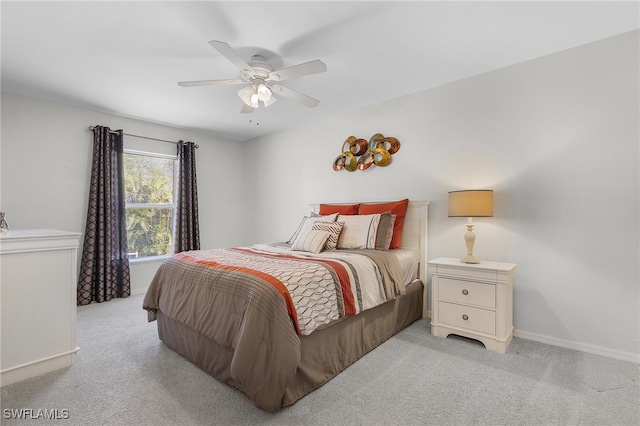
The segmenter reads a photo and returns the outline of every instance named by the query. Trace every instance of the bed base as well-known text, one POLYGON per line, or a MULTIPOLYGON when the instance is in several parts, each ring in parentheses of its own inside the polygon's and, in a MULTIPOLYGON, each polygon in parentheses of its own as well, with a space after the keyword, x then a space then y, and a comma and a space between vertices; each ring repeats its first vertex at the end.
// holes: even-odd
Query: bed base
MULTIPOLYGON (((422 317, 423 307, 423 285, 420 280, 416 280, 407 286, 406 294, 355 316, 345 318, 330 326, 316 331, 307 336, 300 336, 301 346, 301 359, 295 378, 287 388, 281 402, 281 408, 289 406, 327 382, 367 353, 413 322, 422 317)), ((159 309, 157 318, 159 338, 170 348, 212 376, 242 391, 241 385, 231 377, 230 368, 234 350, 219 345, 211 339, 167 317, 159 309)))

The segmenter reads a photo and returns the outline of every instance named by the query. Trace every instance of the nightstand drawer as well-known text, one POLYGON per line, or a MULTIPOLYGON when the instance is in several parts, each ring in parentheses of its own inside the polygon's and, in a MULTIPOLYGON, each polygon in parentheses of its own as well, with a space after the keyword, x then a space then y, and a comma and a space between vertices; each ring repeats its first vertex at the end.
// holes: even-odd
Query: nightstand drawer
POLYGON ((439 321, 443 324, 467 329, 488 334, 495 335, 496 331, 496 316, 495 311, 480 309, 441 301, 438 305, 439 311, 439 321))
POLYGON ((496 286, 492 284, 485 284, 476 282, 452 279, 451 278, 439 277, 439 299, 457 303, 461 303, 494 309, 496 305, 496 286))
POLYGON ((476 279, 480 279, 492 281, 496 281, 497 277, 497 272, 494 270, 485 270, 464 266, 458 266, 452 267, 448 266, 438 265, 432 273, 436 273, 441 276, 453 276, 463 278, 476 279))

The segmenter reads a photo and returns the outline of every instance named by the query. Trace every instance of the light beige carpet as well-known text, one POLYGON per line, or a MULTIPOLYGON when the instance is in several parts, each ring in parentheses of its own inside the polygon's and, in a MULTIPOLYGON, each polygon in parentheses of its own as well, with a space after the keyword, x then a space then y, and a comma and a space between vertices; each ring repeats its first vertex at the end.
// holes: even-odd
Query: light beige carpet
POLYGON ((579 425, 640 425, 639 365, 633 363, 614 360, 516 338, 504 355, 487 351, 477 342, 460 338, 437 338, 430 335, 427 319, 416 322, 357 362, 324 386, 307 396, 291 407, 275 414, 268 414, 256 408, 238 391, 215 380, 167 348, 158 340, 155 323, 146 323, 146 312, 141 309, 142 295, 78 308, 78 358, 73 367, 5 387, 1 391, 2 425, 227 425, 238 424, 309 425, 579 425), (17 413, 36 414, 45 409, 69 414, 65 420, 13 419, 17 413))

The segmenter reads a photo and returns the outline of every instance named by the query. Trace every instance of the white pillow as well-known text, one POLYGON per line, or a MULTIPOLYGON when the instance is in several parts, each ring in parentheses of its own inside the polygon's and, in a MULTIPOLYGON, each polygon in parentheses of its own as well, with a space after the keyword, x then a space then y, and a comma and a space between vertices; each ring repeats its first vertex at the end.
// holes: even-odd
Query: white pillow
POLYGON ((319 253, 323 250, 325 243, 331 234, 328 231, 314 230, 301 232, 293 243, 291 248, 292 250, 310 252, 315 253, 319 253))
POLYGON ((342 249, 375 249, 376 245, 376 238, 381 216, 381 214, 372 214, 368 215, 338 215, 338 221, 345 223, 339 238, 337 248, 342 249))
POLYGON ((334 214, 322 216, 315 216, 311 217, 305 216, 303 218, 295 232, 287 242, 291 244, 295 241, 299 234, 302 232, 310 231, 313 225, 317 221, 330 222, 334 222, 338 214, 334 212, 334 214))

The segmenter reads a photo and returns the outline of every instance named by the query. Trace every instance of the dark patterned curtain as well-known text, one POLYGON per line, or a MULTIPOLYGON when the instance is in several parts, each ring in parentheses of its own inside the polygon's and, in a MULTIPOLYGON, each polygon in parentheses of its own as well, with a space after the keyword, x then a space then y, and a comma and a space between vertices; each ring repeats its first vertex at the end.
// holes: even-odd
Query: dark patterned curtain
POLYGON ((123 146, 123 130, 111 131, 108 127, 96 126, 93 129, 93 157, 86 227, 77 291, 77 305, 86 305, 92 302, 103 302, 119 297, 126 297, 130 295, 130 274, 128 254, 124 189, 123 146))
POLYGON ((176 253, 186 251, 200 249, 198 209, 197 183, 196 172, 195 151, 196 147, 193 142, 186 142, 180 141, 177 145, 177 154, 179 165, 178 188, 178 196, 175 229, 175 240, 174 249, 176 253))

